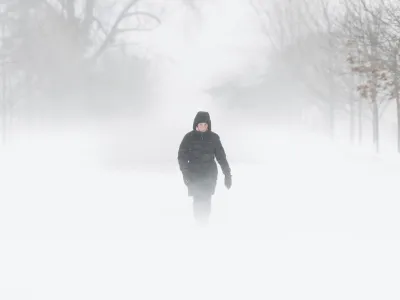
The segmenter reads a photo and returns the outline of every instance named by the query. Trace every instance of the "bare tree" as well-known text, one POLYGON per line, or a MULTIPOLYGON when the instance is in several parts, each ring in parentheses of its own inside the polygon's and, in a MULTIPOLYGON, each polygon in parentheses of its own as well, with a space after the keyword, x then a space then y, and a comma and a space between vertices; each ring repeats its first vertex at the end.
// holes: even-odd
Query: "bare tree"
MULTIPOLYGON (((144 27, 141 26, 140 21, 139 22, 140 25, 136 27, 129 27, 121 28, 121 24, 127 19, 132 17, 145 16, 154 20, 155 20, 157 25, 161 24, 161 20, 156 16, 148 12, 139 11, 137 10, 132 10, 139 1, 140 0, 130 0, 120 12, 119 12, 117 17, 109 29, 105 32, 105 36, 100 46, 97 50, 93 55, 92 59, 97 59, 107 48, 117 37, 120 34, 128 32, 137 31, 150 30, 154 29, 154 26, 150 28, 144 27)), ((98 25, 99 24, 100 28, 104 28, 100 21, 97 20, 98 25)))
POLYGON ((16 63, 13 53, 18 46, 20 36, 17 35, 14 29, 16 20, 13 14, 16 10, 17 1, 10 0, 0 7, 0 38, 1 36, 0 45, 0 61, 1 67, 0 71, 1 81, 1 89, 2 133, 2 140, 4 145, 7 140, 8 128, 12 120, 12 112, 19 99, 19 95, 15 91, 19 89, 20 80, 16 63))
MULTIPOLYGON (((12 112, 11 105, 22 99, 23 106, 33 112, 38 102, 57 108, 58 103, 75 103, 79 105, 80 101, 90 101, 87 88, 97 86, 95 82, 101 82, 104 77, 98 67, 104 59, 103 55, 117 44, 121 47, 125 42, 124 37, 135 32, 153 30, 161 24, 161 20, 150 11, 138 8, 139 0, 130 0, 123 3, 117 3, 107 8, 106 16, 103 12, 106 4, 100 0, 88 0, 84 1, 72 0, 32 0, 28 1, 10 0, 1 5, 2 11, 0 25, 3 24, 0 51, 2 55, 0 67, 0 84, 2 84, 2 123, 6 124, 6 116, 12 112)), ((115 70, 113 81, 120 80, 125 86, 134 87, 138 85, 121 80, 123 71, 130 66, 131 78, 136 78, 134 73, 140 74, 139 68, 145 68, 147 64, 125 57, 126 61, 119 70, 115 70)), ((115 51, 108 56, 113 57, 118 55, 115 51)), ((113 86, 109 79, 110 89, 113 86)), ((141 78, 136 81, 143 83, 141 78)), ((110 62, 107 67, 113 66, 110 62)))
POLYGON ((258 17, 260 28, 269 41, 272 48, 277 53, 279 53, 288 47, 294 44, 292 42, 310 31, 304 21, 303 16, 305 12, 301 1, 294 2, 290 0, 274 0, 270 1, 266 0, 249 0, 251 6, 258 17))
POLYGON ((347 22, 342 28, 349 33, 351 44, 355 45, 356 52, 348 58, 353 71, 361 75, 360 78, 366 79, 358 87, 361 96, 369 101, 372 113, 373 142, 377 153, 380 149, 379 127, 381 112, 381 106, 388 100, 382 93, 387 76, 385 68, 382 62, 382 47, 384 33, 387 29, 382 21, 382 16, 384 15, 384 11, 380 5, 376 5, 372 6, 364 0, 346 1, 346 10, 348 15, 347 22))
POLYGON ((387 73, 383 73, 386 79, 384 88, 388 95, 387 96, 389 100, 395 99, 397 110, 397 150, 400 154, 400 60, 400 4, 382 0, 381 0, 380 5, 384 13, 377 15, 375 11, 370 9, 364 4, 364 6, 368 11, 368 13, 380 19, 380 20, 385 26, 386 30, 383 31, 380 46, 382 54, 381 59, 383 66, 387 73))
POLYGON ((354 93, 349 78, 343 75, 343 67, 345 63, 345 54, 338 40, 338 29, 336 25, 336 7, 326 0, 313 0, 287 1, 277 1, 272 4, 261 0, 252 0, 251 4, 261 20, 262 29, 283 63, 290 69, 293 74, 297 74, 297 80, 303 83, 306 87, 318 100, 313 102, 326 116, 328 134, 333 138, 335 129, 335 120, 337 111, 349 111, 351 117, 350 128, 351 140, 354 134, 354 93), (347 94, 343 94, 343 87, 347 87, 347 94))

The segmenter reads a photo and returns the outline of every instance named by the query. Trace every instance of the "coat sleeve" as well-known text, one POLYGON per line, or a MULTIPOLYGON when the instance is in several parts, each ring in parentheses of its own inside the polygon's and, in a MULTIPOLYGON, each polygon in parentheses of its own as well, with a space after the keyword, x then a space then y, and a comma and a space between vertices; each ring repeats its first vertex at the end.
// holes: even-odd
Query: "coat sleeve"
POLYGON ((216 136, 216 140, 215 155, 217 160, 221 167, 222 171, 225 176, 231 176, 231 170, 229 164, 227 160, 225 151, 223 147, 219 136, 217 134, 216 136))
POLYGON ((186 134, 180 144, 178 152, 178 160, 179 166, 181 171, 184 176, 188 173, 189 167, 189 162, 188 164, 189 159, 188 152, 189 154, 190 140, 189 134, 186 134))

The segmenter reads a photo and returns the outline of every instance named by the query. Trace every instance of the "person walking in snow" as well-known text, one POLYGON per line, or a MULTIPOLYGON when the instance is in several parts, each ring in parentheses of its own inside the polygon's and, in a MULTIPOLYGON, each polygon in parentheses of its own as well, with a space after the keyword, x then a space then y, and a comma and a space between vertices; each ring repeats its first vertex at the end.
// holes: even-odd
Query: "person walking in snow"
POLYGON ((184 137, 179 147, 178 156, 178 161, 180 169, 182 173, 184 182, 188 189, 188 196, 193 198, 193 211, 195 219, 199 221, 207 221, 211 212, 211 199, 215 192, 218 175, 218 168, 215 159, 217 160, 225 177, 224 182, 227 189, 231 189, 232 181, 231 169, 227 160, 225 151, 220 139, 219 135, 212 131, 210 113, 201 111, 196 114, 193 124, 193 130, 187 133, 184 137))

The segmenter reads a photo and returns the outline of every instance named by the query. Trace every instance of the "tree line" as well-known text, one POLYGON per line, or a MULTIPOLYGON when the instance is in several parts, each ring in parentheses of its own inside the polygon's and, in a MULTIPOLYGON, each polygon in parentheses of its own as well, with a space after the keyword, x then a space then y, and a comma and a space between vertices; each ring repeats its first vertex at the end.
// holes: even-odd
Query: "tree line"
POLYGON ((92 0, 79 1, 75 0, 1 0, 0 5, 0 72, 2 124, 3 140, 6 136, 7 126, 12 118, 14 109, 22 106, 35 109, 35 101, 38 99, 61 109, 63 103, 70 101, 87 101, 92 108, 101 106, 101 99, 112 98, 113 93, 123 94, 130 101, 141 102, 137 99, 146 77, 146 69, 148 62, 133 55, 127 51, 129 44, 124 37, 129 33, 150 31, 160 26, 161 21, 157 14, 139 8, 139 0, 120 1, 92 0))
POLYGON ((400 3, 388 0, 341 0, 337 1, 321 0, 300 0, 296 1, 284 0, 275 1, 257 0, 250 0, 250 3, 259 17, 261 28, 276 53, 287 68, 297 76, 317 100, 316 104, 324 114, 328 124, 328 133, 333 137, 337 114, 345 114, 349 116, 349 128, 350 138, 353 143, 363 139, 363 120, 371 121, 373 144, 376 151, 380 151, 380 121, 385 110, 394 100, 397 108, 397 149, 400 153, 400 3))

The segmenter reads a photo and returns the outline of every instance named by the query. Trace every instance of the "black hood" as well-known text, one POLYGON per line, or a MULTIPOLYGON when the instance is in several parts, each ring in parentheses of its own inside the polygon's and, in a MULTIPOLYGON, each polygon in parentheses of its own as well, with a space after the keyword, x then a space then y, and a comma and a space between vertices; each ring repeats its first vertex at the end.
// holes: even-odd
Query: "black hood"
POLYGON ((207 123, 208 125, 208 130, 211 131, 211 119, 209 113, 204 111, 199 111, 196 115, 194 119, 193 126, 193 130, 196 130, 197 125, 200 123, 207 123))

